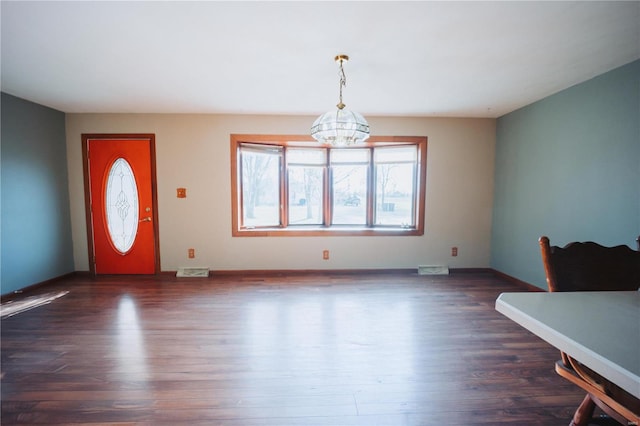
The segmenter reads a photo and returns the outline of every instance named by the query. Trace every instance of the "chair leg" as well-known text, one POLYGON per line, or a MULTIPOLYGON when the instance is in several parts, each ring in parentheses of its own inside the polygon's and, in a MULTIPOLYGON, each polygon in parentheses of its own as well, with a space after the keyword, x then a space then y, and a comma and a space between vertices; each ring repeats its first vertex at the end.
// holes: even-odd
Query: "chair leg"
POLYGON ((573 418, 569 426, 587 426, 592 418, 594 413, 595 405, 589 394, 587 394, 580 405, 576 410, 573 418))

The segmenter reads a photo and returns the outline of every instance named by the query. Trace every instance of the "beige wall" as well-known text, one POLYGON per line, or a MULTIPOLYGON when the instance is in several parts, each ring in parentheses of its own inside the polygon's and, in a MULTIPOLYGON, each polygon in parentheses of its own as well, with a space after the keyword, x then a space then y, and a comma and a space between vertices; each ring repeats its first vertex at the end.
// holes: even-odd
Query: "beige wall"
POLYGON ((81 271, 89 270, 87 246, 81 146, 81 133, 152 133, 156 135, 156 143, 161 263, 162 271, 173 271, 182 266, 206 266, 214 270, 270 269, 347 269, 374 268, 415 268, 419 265, 446 264, 453 268, 489 267, 495 143, 495 119, 417 118, 367 117, 374 135, 428 136, 427 194, 425 235, 420 237, 305 237, 231 238, 231 212, 229 135, 233 133, 282 134, 306 134, 315 117, 287 116, 201 115, 171 114, 67 114, 66 123, 68 167, 75 269, 81 271), (187 199, 176 199, 177 187, 187 187, 187 199), (187 259, 187 248, 196 248, 196 259, 187 259), (325 262, 321 256, 324 249, 331 250, 331 259, 325 262), (459 257, 450 257, 451 246, 459 247, 459 257))

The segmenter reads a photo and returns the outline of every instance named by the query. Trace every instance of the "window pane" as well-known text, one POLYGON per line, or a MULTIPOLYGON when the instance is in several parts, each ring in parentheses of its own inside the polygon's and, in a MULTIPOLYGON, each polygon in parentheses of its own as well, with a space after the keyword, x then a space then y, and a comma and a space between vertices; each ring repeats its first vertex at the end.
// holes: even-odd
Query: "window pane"
POLYGON ((332 188, 333 210, 332 224, 345 225, 366 225, 367 170, 367 165, 332 165, 332 188))
POLYGON ((319 225, 323 223, 322 217, 323 213, 322 191, 323 185, 323 167, 288 166, 288 173, 289 215, 289 225, 295 225, 310 224, 319 225))
POLYGON ((287 162, 290 166, 292 164, 307 165, 324 165, 326 162, 326 149, 302 149, 290 148, 286 150, 287 154, 287 162))
POLYGON ((375 223, 378 225, 384 225, 410 227, 415 226, 415 207, 414 202, 415 196, 414 192, 415 172, 414 164, 410 163, 385 163, 376 165, 376 192, 375 223))
POLYGON ((120 253, 124 254, 130 250, 134 243, 138 227, 138 194, 136 180, 130 165, 124 158, 118 158, 113 164, 109 170, 105 192, 105 210, 108 227, 109 236, 114 246, 120 253))
POLYGON ((369 163, 370 149, 331 149, 331 160, 332 164, 339 163, 369 163))
POLYGON ((281 154, 279 150, 269 149, 262 152, 258 149, 241 149, 242 183, 242 195, 243 205, 242 218, 244 227, 275 226, 280 226, 280 185, 279 174, 281 154))
POLYGON ((412 146, 392 147, 380 147, 375 149, 374 155, 374 159, 377 164, 384 162, 415 162, 417 159, 417 147, 413 144, 412 146))

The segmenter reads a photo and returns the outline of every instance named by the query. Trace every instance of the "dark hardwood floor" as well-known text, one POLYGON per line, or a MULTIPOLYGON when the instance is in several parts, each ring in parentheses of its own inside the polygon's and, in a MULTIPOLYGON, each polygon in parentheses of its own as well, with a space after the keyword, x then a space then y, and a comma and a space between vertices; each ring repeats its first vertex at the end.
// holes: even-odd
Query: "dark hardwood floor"
POLYGON ((495 311, 494 301, 501 292, 527 290, 488 272, 432 277, 406 273, 318 274, 279 276, 220 276, 207 279, 170 277, 72 277, 38 291, 69 290, 69 294, 47 305, 1 320, 1 424, 17 424, 280 425, 567 425, 584 393, 555 374, 553 367, 560 352, 495 311))

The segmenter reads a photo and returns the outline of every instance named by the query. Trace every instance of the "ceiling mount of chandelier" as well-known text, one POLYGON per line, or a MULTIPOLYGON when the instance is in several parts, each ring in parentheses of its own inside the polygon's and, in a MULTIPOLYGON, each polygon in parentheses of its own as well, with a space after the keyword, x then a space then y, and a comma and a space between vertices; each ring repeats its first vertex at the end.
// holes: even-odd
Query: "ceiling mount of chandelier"
POLYGON ((336 110, 330 110, 316 119, 311 128, 311 134, 318 142, 338 146, 346 146, 364 142, 369 136, 370 130, 367 122, 362 115, 356 112, 345 108, 342 96, 343 89, 346 85, 346 77, 344 72, 343 63, 350 59, 346 54, 336 55, 335 60, 339 67, 339 102, 336 110))

